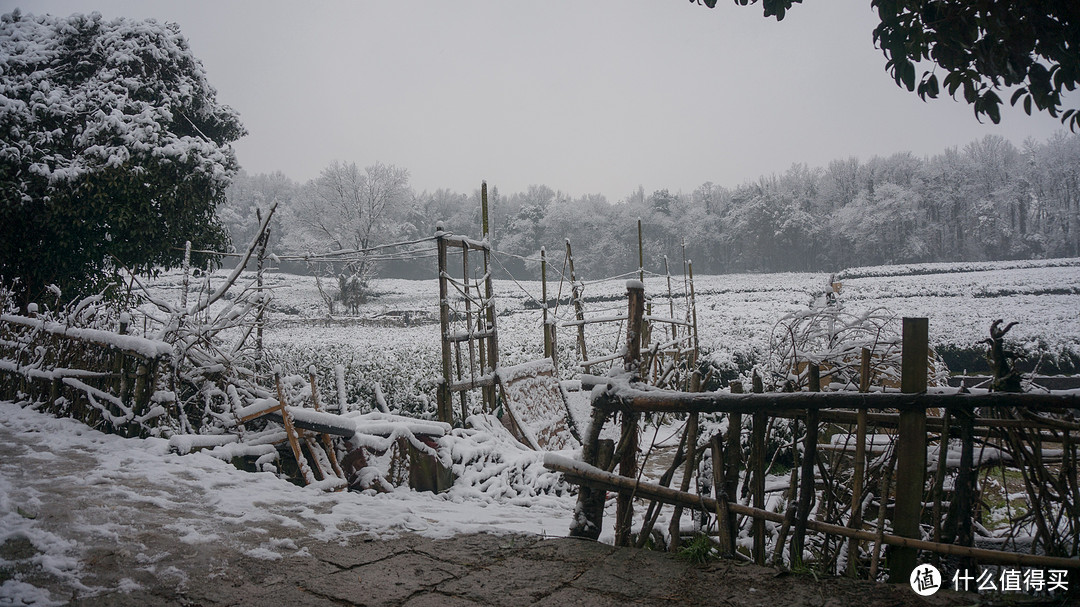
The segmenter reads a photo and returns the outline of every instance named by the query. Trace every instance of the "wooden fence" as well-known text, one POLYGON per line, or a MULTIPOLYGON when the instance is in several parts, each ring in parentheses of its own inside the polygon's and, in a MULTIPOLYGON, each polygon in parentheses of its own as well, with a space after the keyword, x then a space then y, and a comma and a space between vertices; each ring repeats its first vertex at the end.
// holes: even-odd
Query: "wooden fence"
POLYGON ((629 320, 624 368, 629 377, 613 379, 593 403, 592 425, 583 445, 583 463, 551 455, 544 464, 582 485, 573 535, 597 538, 602 524, 604 491, 618 491, 614 537, 618 545, 630 545, 634 497, 653 500, 636 545, 642 545, 658 503, 676 504, 673 544, 678 542, 678 518, 682 508, 715 513, 720 551, 727 556, 735 553, 739 517, 750 517, 753 561, 766 563, 766 520, 777 524, 773 561, 788 547, 790 564, 800 564, 807 553, 808 531, 819 532, 819 545, 829 546, 830 538, 838 539, 832 551, 834 561, 843 551, 850 572, 876 577, 882 545, 890 546, 887 560, 890 580, 907 582, 920 550, 986 563, 1077 569, 1077 471, 1076 422, 1045 415, 1080 409, 1080 394, 958 393, 927 393, 927 318, 903 319, 902 392, 862 392, 821 392, 815 367, 809 368, 811 392, 763 393, 759 381, 748 395, 733 385, 730 392, 691 393, 652 389, 638 382, 644 294, 641 284, 628 284, 629 320), (1051 556, 974 548, 975 505, 975 436, 994 437, 1021 468, 1038 532, 1051 556), (641 482, 637 468, 638 420, 642 413, 679 413, 687 416, 684 457, 686 465, 681 491, 667 487, 669 475, 658 484, 641 482), (765 507, 766 431, 773 418, 800 419, 805 425, 801 462, 792 467, 786 512, 774 512, 765 507), (853 424, 855 450, 846 521, 841 498, 827 489, 838 485, 836 470, 828 470, 819 456, 818 440, 824 424, 853 424), (896 438, 889 457, 880 458, 878 487, 863 488, 867 460, 866 440, 868 425, 884 426, 896 438), (943 486, 949 437, 958 438, 961 446, 952 499, 944 506, 952 511, 951 541, 943 541, 943 486), (688 481, 704 453, 696 452, 698 444, 708 444, 713 472, 713 496, 688 493, 688 481), (727 433, 698 440, 698 415, 717 414, 727 417, 727 433), (618 447, 598 437, 608 417, 619 415, 622 429, 618 447), (937 431, 940 464, 931 479, 927 473, 929 430, 937 431), (1062 453, 1056 476, 1049 473, 1041 441, 1052 442, 1062 453), (751 415, 748 458, 743 459, 743 414, 751 415), (868 493, 875 494, 879 512, 867 523, 868 493), (1056 499, 1059 503, 1049 517, 1044 502, 1056 499), (740 479, 749 503, 739 504, 740 479), (824 507, 814 509, 820 486, 824 507), (869 552, 869 571, 859 565, 869 552), (923 539, 923 528, 932 529, 929 540, 923 539), (893 532, 886 533, 886 516, 893 532))
POLYGON ((167 416, 167 407, 175 405, 168 397, 172 392, 156 390, 172 373, 172 350, 169 344, 125 334, 127 327, 122 322, 119 333, 93 329, 72 327, 34 317, 3 315, 0 319, 0 398, 40 403, 45 411, 82 420, 90 426, 126 436, 146 435, 167 416))

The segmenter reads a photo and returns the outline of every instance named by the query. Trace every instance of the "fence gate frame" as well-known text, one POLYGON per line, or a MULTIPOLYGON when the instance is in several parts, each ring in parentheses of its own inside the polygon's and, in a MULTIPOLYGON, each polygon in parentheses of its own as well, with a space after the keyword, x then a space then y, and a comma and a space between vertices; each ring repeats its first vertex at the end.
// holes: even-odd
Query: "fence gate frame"
POLYGON ((439 421, 453 424, 453 393, 460 393, 462 425, 468 415, 467 391, 481 387, 484 412, 493 412, 496 407, 497 368, 499 359, 493 284, 490 265, 491 248, 489 232, 487 184, 484 180, 481 190, 482 220, 482 240, 478 241, 445 232, 440 225, 436 230, 440 307, 442 375, 437 392, 437 416, 439 421), (448 296, 451 283, 462 292, 464 303, 465 332, 451 332, 451 311, 448 296), (468 254, 470 250, 480 252, 483 257, 483 293, 478 280, 473 294, 470 286, 468 254), (448 267, 448 247, 460 247, 462 258, 462 277, 460 282, 451 276, 448 267), (477 298, 477 306, 472 305, 473 297, 477 298), (463 343, 467 359, 463 361, 463 343))

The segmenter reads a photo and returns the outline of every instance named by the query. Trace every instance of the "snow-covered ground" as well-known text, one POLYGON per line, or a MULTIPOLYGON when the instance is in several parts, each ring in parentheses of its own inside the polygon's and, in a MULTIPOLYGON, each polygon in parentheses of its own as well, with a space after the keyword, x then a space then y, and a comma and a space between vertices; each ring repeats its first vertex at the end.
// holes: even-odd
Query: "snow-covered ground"
MULTIPOLYGON (((297 555, 297 545, 277 531, 292 529, 318 541, 333 542, 355 535, 385 538, 408 532, 436 538, 475 532, 510 532, 565 536, 570 525, 574 500, 572 496, 538 495, 523 499, 496 500, 467 483, 438 495, 401 489, 387 493, 326 492, 298 487, 270 473, 244 473, 224 461, 199 453, 181 456, 171 452, 167 439, 130 439, 99 433, 72 419, 57 419, 8 402, 0 402, 0 523, 0 546, 23 539, 33 546, 32 564, 86 594, 96 589, 82 581, 86 572, 87 546, 122 540, 142 551, 147 572, 167 576, 170 560, 178 557, 153 544, 155 534, 171 534, 183 545, 225 541, 255 559, 275 560, 297 555), (131 520, 150 524, 132 538, 131 520), (65 503, 54 503, 59 493, 65 503)), ((15 563, 0 557, 0 605, 64 604, 16 576, 6 579, 15 563)))

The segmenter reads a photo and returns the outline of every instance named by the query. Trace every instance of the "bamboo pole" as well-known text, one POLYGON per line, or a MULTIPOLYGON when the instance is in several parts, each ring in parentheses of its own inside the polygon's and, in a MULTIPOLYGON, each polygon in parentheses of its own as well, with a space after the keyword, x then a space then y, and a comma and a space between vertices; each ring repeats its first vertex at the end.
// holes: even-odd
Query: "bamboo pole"
MULTIPOLYGON (((577 282, 570 240, 566 238, 565 242, 571 282, 571 290, 575 312, 575 318, 578 322, 577 329, 577 333, 578 345, 582 362, 588 361, 588 357, 586 344, 584 327, 585 323, 583 303, 581 297, 581 288, 577 282)), ((586 374, 590 372, 591 365, 584 365, 583 367, 586 374)))

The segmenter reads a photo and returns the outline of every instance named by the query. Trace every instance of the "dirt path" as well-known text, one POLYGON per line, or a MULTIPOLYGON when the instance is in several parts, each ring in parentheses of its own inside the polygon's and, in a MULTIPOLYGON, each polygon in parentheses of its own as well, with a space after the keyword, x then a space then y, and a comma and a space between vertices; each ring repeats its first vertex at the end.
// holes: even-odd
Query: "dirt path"
POLYGON ((221 475, 222 487, 192 482, 202 472, 182 458, 165 454, 148 466, 154 452, 116 451, 108 447, 116 439, 88 431, 84 441, 58 440, 54 434, 0 422, 0 605, 384 605, 389 606, 466 605, 711 605, 776 607, 786 605, 897 607, 924 605, 970 605, 978 601, 975 596, 939 595, 926 602, 907 588, 840 579, 818 580, 809 576, 782 575, 771 569, 725 562, 696 567, 665 553, 616 548, 604 544, 534 535, 468 534, 438 540, 407 533, 382 540, 362 531, 327 540, 312 523, 311 505, 221 503, 252 475, 221 475))

